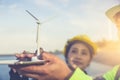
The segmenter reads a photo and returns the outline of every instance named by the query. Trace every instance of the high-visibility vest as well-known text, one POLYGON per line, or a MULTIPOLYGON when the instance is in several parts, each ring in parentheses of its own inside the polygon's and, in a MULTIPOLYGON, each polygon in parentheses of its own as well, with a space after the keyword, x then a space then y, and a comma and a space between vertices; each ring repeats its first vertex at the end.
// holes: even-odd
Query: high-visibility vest
POLYGON ((93 80, 92 77, 89 76, 84 73, 81 69, 77 68, 76 69, 73 74, 70 78, 69 80, 93 80))
POLYGON ((99 76, 94 79, 90 76, 85 74, 81 69, 77 68, 74 72, 72 76, 71 76, 69 80, 120 80, 120 66, 118 65, 116 66, 111 70, 101 76, 99 76))

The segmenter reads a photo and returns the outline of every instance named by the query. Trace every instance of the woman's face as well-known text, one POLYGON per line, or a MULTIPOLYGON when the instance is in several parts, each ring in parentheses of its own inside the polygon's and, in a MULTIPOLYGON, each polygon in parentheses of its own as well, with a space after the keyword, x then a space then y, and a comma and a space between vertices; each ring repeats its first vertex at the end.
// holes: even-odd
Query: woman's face
POLYGON ((72 45, 68 53, 68 62, 69 66, 73 68, 74 70, 77 66, 78 67, 84 70, 89 64, 91 61, 91 55, 89 50, 87 46, 83 43, 76 43, 72 45))

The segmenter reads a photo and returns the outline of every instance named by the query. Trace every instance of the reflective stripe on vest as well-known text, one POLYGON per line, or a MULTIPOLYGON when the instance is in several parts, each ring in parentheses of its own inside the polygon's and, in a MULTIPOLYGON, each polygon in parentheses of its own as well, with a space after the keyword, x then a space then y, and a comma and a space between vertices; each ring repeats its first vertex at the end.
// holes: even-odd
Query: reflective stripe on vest
POLYGON ((101 76, 97 77, 93 80, 106 80, 101 76))
POLYGON ((120 67, 119 67, 114 80, 119 80, 120 76, 120 67))

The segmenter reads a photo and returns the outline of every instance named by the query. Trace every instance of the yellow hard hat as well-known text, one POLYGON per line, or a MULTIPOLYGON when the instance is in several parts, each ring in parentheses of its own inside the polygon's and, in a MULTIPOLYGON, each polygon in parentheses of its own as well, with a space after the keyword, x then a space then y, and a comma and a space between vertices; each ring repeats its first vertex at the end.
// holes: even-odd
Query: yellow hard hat
POLYGON ((106 16, 113 22, 115 22, 114 16, 119 12, 120 12, 120 4, 118 5, 117 5, 111 8, 106 11, 106 16))
POLYGON ((65 56, 66 52, 66 49, 69 44, 70 43, 74 41, 81 41, 86 43, 92 47, 93 49, 93 53, 96 54, 97 50, 97 46, 94 42, 93 43, 87 35, 78 35, 68 40, 66 45, 65 45, 63 53, 64 53, 65 56))

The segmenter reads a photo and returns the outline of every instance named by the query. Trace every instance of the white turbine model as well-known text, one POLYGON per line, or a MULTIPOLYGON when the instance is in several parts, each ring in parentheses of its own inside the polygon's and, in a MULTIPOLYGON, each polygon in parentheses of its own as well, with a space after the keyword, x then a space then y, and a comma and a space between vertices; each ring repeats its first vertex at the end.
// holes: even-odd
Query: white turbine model
MULTIPOLYGON (((30 61, 26 61, 12 60, 0 60, 0 64, 4 64, 13 65, 25 65, 38 64, 43 64, 48 61, 44 60, 37 59, 39 58, 37 57, 41 56, 40 49, 40 45, 39 36, 39 32, 40 24, 41 24, 39 20, 40 19, 38 19, 32 14, 27 10, 25 11, 32 16, 36 21, 37 25, 37 33, 36 37, 37 49, 37 55, 31 58, 33 59, 30 61)), ((50 18, 47 20, 43 22, 47 22, 52 19, 50 18)), ((0 55, 1 56, 7 56, 8 55, 9 57, 9 54, 4 55, 3 53, 2 55, 0 55)), ((55 15, 54 17, 56 17, 55 15)), ((52 18, 53 18, 53 17, 52 16, 52 18)))
POLYGON ((25 11, 30 14, 36 21, 37 25, 37 33, 36 37, 37 49, 37 55, 31 58, 33 59, 30 61, 26 61, 12 60, 0 60, 0 64, 4 64, 13 65, 25 65, 38 64, 43 64, 47 61, 38 59, 38 56, 40 56, 40 48, 39 35, 39 31, 40 23, 39 19, 38 19, 34 16, 27 10, 25 11))
POLYGON ((30 14, 36 21, 37 25, 37 33, 36 37, 37 49, 37 55, 34 57, 32 57, 32 61, 38 60, 38 56, 40 56, 40 48, 39 35, 40 22, 39 19, 38 19, 32 14, 27 10, 25 11, 30 14))

